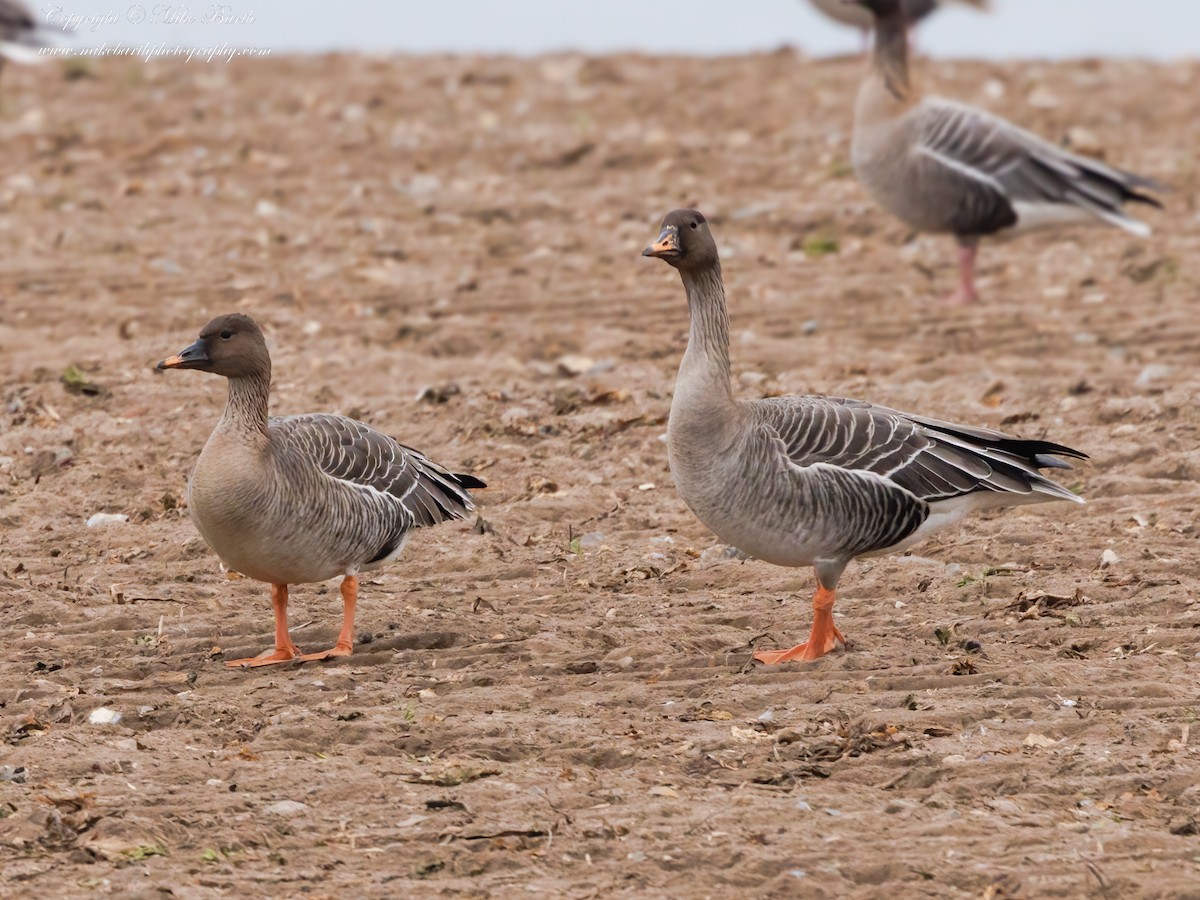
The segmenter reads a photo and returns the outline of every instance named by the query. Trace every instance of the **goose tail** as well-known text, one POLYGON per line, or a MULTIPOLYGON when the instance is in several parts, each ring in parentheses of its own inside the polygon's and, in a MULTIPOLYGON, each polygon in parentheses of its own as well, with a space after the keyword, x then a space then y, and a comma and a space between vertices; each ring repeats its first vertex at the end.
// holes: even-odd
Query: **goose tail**
POLYGON ((1086 453, 1064 445, 1048 441, 1017 438, 995 430, 953 424, 917 416, 910 417, 929 431, 936 439, 971 454, 986 463, 991 471, 981 482, 981 488, 1006 493, 1030 495, 1027 502, 1049 498, 1067 500, 1077 503, 1086 502, 1078 494, 1040 474, 1041 469, 1073 469, 1068 459, 1085 460, 1089 458, 1086 453))

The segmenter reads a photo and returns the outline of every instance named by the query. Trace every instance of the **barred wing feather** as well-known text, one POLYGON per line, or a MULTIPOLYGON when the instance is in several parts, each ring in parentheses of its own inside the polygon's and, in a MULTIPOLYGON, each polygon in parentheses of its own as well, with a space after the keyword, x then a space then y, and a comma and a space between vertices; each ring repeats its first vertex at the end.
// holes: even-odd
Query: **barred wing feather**
POLYGON ((463 519, 475 508, 466 488, 485 486, 472 476, 453 473, 431 461, 421 453, 358 421, 336 415, 312 414, 270 419, 272 438, 289 445, 329 476, 343 482, 363 486, 394 498, 412 515, 414 527, 430 526, 449 519, 463 519))
POLYGON ((1039 217, 1050 219, 1056 209, 1086 213, 1135 233, 1148 234, 1148 227, 1122 212, 1121 205, 1130 201, 1162 206, 1155 198, 1141 193, 1139 189, 1165 190, 1158 182, 1066 151, 1013 124, 973 107, 930 97, 912 110, 917 137, 912 149, 919 161, 917 180, 932 191, 931 201, 944 198, 955 206, 952 230, 961 235, 987 234, 1012 225, 1035 224, 1039 217))
POLYGON ((855 400, 810 396, 767 399, 753 402, 763 422, 778 434, 789 460, 800 468, 825 466, 882 479, 927 504, 984 491, 1018 495, 1040 494, 1046 499, 1069 499, 1081 503, 1077 496, 1039 473, 1038 468, 1067 467, 1056 455, 1084 459, 1085 454, 1059 444, 1017 438, 992 430, 942 422, 855 400))

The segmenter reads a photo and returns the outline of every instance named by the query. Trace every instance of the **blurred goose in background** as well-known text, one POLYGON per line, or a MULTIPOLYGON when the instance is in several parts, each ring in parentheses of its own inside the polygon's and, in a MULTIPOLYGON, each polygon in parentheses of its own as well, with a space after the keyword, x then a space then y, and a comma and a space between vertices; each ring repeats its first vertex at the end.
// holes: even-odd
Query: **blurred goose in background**
POLYGON ((158 363, 159 369, 196 369, 226 376, 230 386, 225 411, 204 448, 188 483, 190 515, 202 536, 229 569, 270 584, 275 620, 275 648, 257 657, 228 661, 227 666, 263 666, 293 659, 310 660, 351 655, 359 574, 397 559, 412 530, 467 516, 475 507, 466 489, 486 487, 480 479, 452 472, 362 422, 336 415, 310 414, 268 418, 271 363, 262 332, 250 317, 235 314, 214 318, 187 349, 158 363), (335 648, 303 655, 289 636, 286 611, 289 584, 318 582, 342 575, 343 623, 335 648))
MULTIPOLYGON (((864 37, 864 44, 874 24, 873 17, 869 11, 846 0, 809 0, 810 4, 828 18, 843 24, 860 29, 864 37)), ((989 8, 989 0, 901 0, 901 11, 907 28, 912 27, 938 9, 948 5, 958 5, 971 7, 983 11, 989 8)))
POLYGON ((1140 189, 1164 190, 1155 180, 1110 167, 1096 160, 1072 154, 992 114, 964 105, 921 95, 910 77, 902 0, 847 0, 875 16, 875 46, 869 71, 858 93, 851 157, 857 177, 876 202, 917 231, 954 234, 959 244, 960 286, 952 300, 969 303, 978 299, 973 273, 977 246, 984 236, 1069 224, 1109 224, 1143 237, 1151 232, 1147 225, 1125 214, 1122 207, 1127 201, 1162 206, 1140 189))
POLYGON ((0 73, 7 59, 19 62, 38 61, 37 48, 41 46, 39 24, 30 9, 18 0, 0 0, 0 73))
POLYGON ((680 496, 697 517, 723 541, 760 560, 784 566, 815 566, 817 581, 810 639, 787 650, 756 652, 754 658, 767 664, 819 658, 844 640, 832 617, 836 586, 845 567, 854 557, 898 551, 973 511, 1057 500, 1084 502, 1069 490, 1039 474, 1038 468, 1071 468, 1056 455, 1084 459, 1086 454, 1059 444, 1018 438, 986 429, 947 423, 858 401, 817 396, 789 396, 750 401, 734 400, 730 374, 728 315, 718 251, 706 220, 697 210, 676 210, 665 216, 658 239, 642 253, 668 261, 681 275, 690 313, 690 335, 675 386, 667 430, 670 467, 680 496))

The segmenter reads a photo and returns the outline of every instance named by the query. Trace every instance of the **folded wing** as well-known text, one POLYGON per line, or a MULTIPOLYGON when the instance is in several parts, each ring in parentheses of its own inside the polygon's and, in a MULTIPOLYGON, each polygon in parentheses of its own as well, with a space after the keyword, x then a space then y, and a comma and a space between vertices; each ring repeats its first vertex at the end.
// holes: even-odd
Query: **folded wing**
POLYGON ((1025 440, 987 429, 951 424, 855 400, 821 397, 786 397, 755 401, 764 422, 778 434, 790 463, 802 469, 829 467, 873 481, 879 479, 929 505, 971 494, 984 494, 981 505, 1003 505, 1059 499, 1083 502, 1075 494, 1040 474, 1038 468, 1071 467, 1057 457, 1086 458, 1085 454, 1063 445, 1037 440, 1025 440))
POLYGON ((483 482, 469 475, 456 474, 433 462, 419 452, 360 422, 340 416, 316 414, 271 419, 273 436, 291 446, 331 478, 369 489, 392 498, 412 516, 412 527, 430 526, 450 519, 465 519, 475 508, 466 489, 485 486, 483 482))
POLYGON ((1157 182, 1066 151, 1006 121, 978 109, 932 97, 921 102, 908 114, 914 117, 915 141, 911 148, 919 182, 928 202, 945 206, 950 231, 966 236, 988 234, 1010 226, 1029 227, 1094 217, 1136 234, 1149 234, 1148 226, 1124 213, 1121 206, 1129 201, 1161 206, 1141 189, 1164 190, 1157 182))

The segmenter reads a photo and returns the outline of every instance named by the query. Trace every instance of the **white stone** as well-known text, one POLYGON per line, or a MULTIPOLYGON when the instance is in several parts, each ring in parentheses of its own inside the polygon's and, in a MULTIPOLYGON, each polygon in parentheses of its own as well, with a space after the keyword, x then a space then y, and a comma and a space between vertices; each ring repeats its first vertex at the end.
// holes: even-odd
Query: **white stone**
POLYGON ((129 516, 124 514, 100 513, 96 513, 87 519, 86 524, 87 527, 95 527, 128 522, 129 516))
POLYGON ((309 807, 305 804, 300 802, 289 800, 282 800, 271 804, 263 808, 263 813, 270 815, 291 816, 301 814, 308 811, 309 807))
POLYGON ((122 718, 122 713, 103 706, 92 711, 89 716, 89 723, 95 725, 110 725, 119 723, 122 718))

